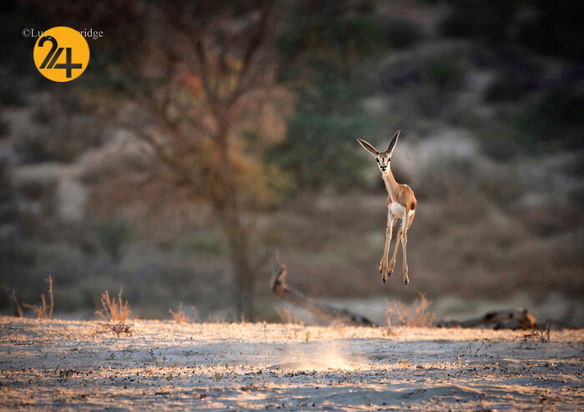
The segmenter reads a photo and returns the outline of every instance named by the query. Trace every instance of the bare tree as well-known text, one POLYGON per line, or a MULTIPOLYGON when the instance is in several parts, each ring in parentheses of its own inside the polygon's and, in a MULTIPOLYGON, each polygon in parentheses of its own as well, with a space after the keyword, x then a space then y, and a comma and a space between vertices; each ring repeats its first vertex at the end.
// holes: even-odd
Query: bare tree
MULTIPOLYGON (((208 202, 219 218, 229 247, 235 306, 239 315, 253 320, 253 298, 255 282, 250 234, 251 212, 273 200, 273 183, 278 180, 278 170, 265 164, 261 159, 267 148, 285 136, 285 117, 292 109, 292 100, 287 92, 275 83, 277 60, 273 44, 276 25, 288 2, 276 4, 270 0, 245 0, 152 2, 148 0, 123 1, 102 8, 87 0, 79 1, 74 8, 58 4, 49 6, 38 0, 28 0, 32 10, 59 24, 65 21, 75 21, 79 26, 96 27, 104 31, 104 38, 92 44, 92 69, 86 72, 82 88, 89 88, 93 100, 99 100, 106 113, 116 115, 123 125, 147 144, 156 161, 147 165, 151 172, 149 178, 177 188, 182 193, 208 202)), ((116 177, 116 184, 123 185, 124 176, 116 177)), ((125 171, 129 165, 119 165, 125 171)))
POLYGON ((125 123, 148 143, 163 167, 160 174, 174 184, 187 186, 192 193, 209 201, 220 218, 228 244, 233 278, 235 307, 240 316, 253 320, 254 271, 251 266, 249 228, 242 221, 243 215, 270 196, 270 175, 261 161, 262 150, 285 133, 280 125, 275 132, 262 124, 264 115, 285 113, 290 105, 285 93, 275 85, 276 59, 270 42, 273 23, 271 2, 215 2, 172 2, 168 8, 151 6, 148 12, 151 27, 145 38, 141 66, 142 80, 133 91, 133 101, 137 102, 144 118, 125 123), (241 138, 245 131, 254 135, 251 143, 241 138))

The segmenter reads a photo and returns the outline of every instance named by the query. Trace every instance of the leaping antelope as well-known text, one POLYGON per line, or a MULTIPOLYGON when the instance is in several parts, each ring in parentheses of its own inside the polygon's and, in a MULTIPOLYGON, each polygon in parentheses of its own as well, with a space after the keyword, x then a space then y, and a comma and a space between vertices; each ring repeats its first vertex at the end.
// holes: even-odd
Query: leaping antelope
POLYGON ((377 163, 388 194, 386 202, 388 211, 384 252, 379 265, 379 271, 382 276, 383 283, 385 283, 389 275, 393 272, 396 262, 396 256, 401 238, 403 257, 403 278, 406 285, 409 283, 407 259, 407 232, 413 221, 415 216, 417 202, 413 191, 408 185, 398 183, 395 179, 391 171, 390 164, 391 158, 399 137, 401 130, 397 130, 394 135, 389 145, 388 149, 384 152, 380 152, 372 145, 363 139, 356 139, 359 144, 368 152, 375 157, 377 163), (396 219, 401 219, 401 224, 398 230, 395 246, 391 261, 388 266, 388 257, 392 233, 393 225, 396 219))

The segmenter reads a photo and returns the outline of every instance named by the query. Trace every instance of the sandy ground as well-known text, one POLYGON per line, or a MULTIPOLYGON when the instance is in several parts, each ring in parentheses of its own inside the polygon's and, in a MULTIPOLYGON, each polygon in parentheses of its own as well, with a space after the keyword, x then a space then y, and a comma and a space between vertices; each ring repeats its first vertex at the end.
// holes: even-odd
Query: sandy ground
POLYGON ((403 409, 532 409, 584 409, 584 330, 552 331, 549 342, 523 332, 459 329, 415 328, 395 328, 390 332, 385 328, 320 327, 274 324, 178 324, 168 321, 131 321, 132 334, 117 335, 98 321, 45 321, 0 317, 0 409, 140 410, 145 409, 254 409, 265 408, 293 410, 326 409, 356 410, 403 409))

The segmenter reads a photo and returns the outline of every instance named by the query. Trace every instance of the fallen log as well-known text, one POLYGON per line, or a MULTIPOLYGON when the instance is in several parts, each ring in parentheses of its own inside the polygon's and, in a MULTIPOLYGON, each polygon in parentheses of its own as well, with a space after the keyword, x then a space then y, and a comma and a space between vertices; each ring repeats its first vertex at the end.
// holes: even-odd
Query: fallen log
POLYGON ((538 331, 572 329, 576 329, 576 326, 560 321, 551 319, 545 320, 537 320, 535 316, 525 308, 518 308, 514 310, 500 311, 490 312, 480 317, 460 321, 452 320, 439 321, 436 325, 438 327, 489 328, 496 330, 503 329, 519 330, 538 331))
POLYGON ((278 262, 275 266, 273 276, 270 285, 270 290, 279 298, 308 311, 317 317, 331 321, 349 325, 368 326, 378 326, 366 317, 351 312, 345 309, 338 309, 323 303, 317 301, 290 287, 286 283, 286 277, 287 273, 285 264, 281 264, 278 262))
POLYGON ((534 315, 525 309, 521 308, 515 310, 490 312, 481 317, 470 319, 463 321, 444 321, 436 323, 438 327, 462 327, 466 328, 487 327, 495 329, 510 329, 514 330, 521 329, 531 330, 537 327, 537 321, 534 315))

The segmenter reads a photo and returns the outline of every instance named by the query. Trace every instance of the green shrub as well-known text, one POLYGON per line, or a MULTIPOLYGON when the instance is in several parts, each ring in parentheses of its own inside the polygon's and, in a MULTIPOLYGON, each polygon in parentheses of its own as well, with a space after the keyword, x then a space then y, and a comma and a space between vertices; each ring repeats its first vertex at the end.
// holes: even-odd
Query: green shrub
POLYGON ((487 2, 479 0, 450 0, 449 2, 453 6, 450 13, 442 22, 440 28, 443 35, 455 37, 477 37, 492 42, 500 42, 504 40, 508 37, 508 27, 513 21, 518 2, 503 0, 492 0, 487 2))
POLYGON ((280 147, 270 155, 270 159, 295 176, 298 187, 317 188, 328 185, 340 190, 353 188, 360 180, 360 176, 355 171, 360 169, 363 165, 363 158, 359 156, 355 146, 355 136, 361 136, 365 129, 357 122, 330 119, 324 116, 316 115, 312 116, 300 113, 290 126, 289 138, 294 140, 280 147), (347 124, 347 128, 342 127, 347 124))
POLYGON ((373 134, 375 130, 375 122, 365 114, 361 106, 363 94, 356 73, 365 58, 387 47, 387 37, 379 25, 372 19, 364 15, 328 15, 324 17, 311 10, 293 18, 277 40, 281 63, 280 80, 291 84, 298 96, 296 111, 289 121, 286 141, 267 155, 266 159, 291 175, 298 188, 314 189, 326 185, 340 189, 349 188, 359 181, 359 170, 363 163, 353 139, 373 134))
POLYGON ((25 240, 20 240, 15 242, 0 242, 0 261, 7 265, 17 265, 30 266, 35 263, 37 256, 37 252, 36 243, 25 240))
POLYGON ((325 19, 317 15, 299 15, 291 20, 289 25, 280 33, 276 42, 283 65, 280 74, 281 80, 288 80, 297 77, 297 68, 304 69, 310 67, 318 70, 329 63, 334 63, 329 67, 335 71, 328 74, 341 73, 355 63, 355 59, 363 58, 388 46, 387 39, 381 27, 370 18, 362 16, 332 16, 325 19))
POLYGON ((384 32, 391 47, 397 49, 405 49, 411 47, 417 43, 424 39, 424 35, 419 26, 409 19, 390 17, 379 19, 379 24, 384 32))
POLYGON ((515 124, 519 131, 523 133, 523 142, 527 149, 532 151, 553 149, 581 147, 584 140, 584 91, 562 87, 549 90, 543 94, 533 103, 525 107, 515 118, 515 124))
POLYGON ((458 63, 450 57, 436 57, 430 59, 423 64, 422 77, 440 90, 445 91, 455 90, 461 87, 463 83, 463 73, 458 63))
POLYGON ((113 261, 118 262, 122 255, 123 247, 132 239, 132 233, 129 224, 123 220, 115 219, 110 220, 104 220, 95 224, 95 234, 100 245, 106 253, 110 256, 113 261))
POLYGON ((485 101, 490 103, 503 102, 513 102, 521 100, 529 91, 529 86, 524 78, 507 74, 503 74, 496 77, 487 87, 484 93, 485 101))
POLYGON ((559 56, 570 59, 576 62, 581 62, 584 58, 584 43, 582 39, 584 35, 584 27, 580 13, 575 12, 581 5, 580 0, 558 0, 553 2, 547 1, 532 1, 530 5, 530 18, 516 19, 514 30, 520 42, 535 52, 541 54, 559 56))
POLYGON ((53 95, 50 100, 40 98, 32 102, 31 109, 31 121, 25 130, 15 130, 15 140, 14 149, 25 163, 34 163, 48 161, 71 162, 89 148, 101 145, 103 128, 99 123, 100 119, 95 113, 95 107, 87 103, 80 94, 73 91, 69 91, 53 95))
POLYGON ((561 56, 576 61, 581 61, 584 57, 584 44, 581 40, 584 34, 584 27, 581 23, 580 15, 574 12, 580 5, 579 0, 535 1, 520 1, 498 0, 485 1, 479 0, 448 0, 451 6, 451 13, 441 22, 440 29, 443 35, 455 37, 471 37, 483 40, 495 46, 521 45, 536 53, 547 55, 561 56))
POLYGON ((223 255, 227 252, 225 234, 221 231, 216 229, 214 230, 204 230, 198 231, 186 237, 178 242, 178 249, 186 255, 197 254, 223 255))

